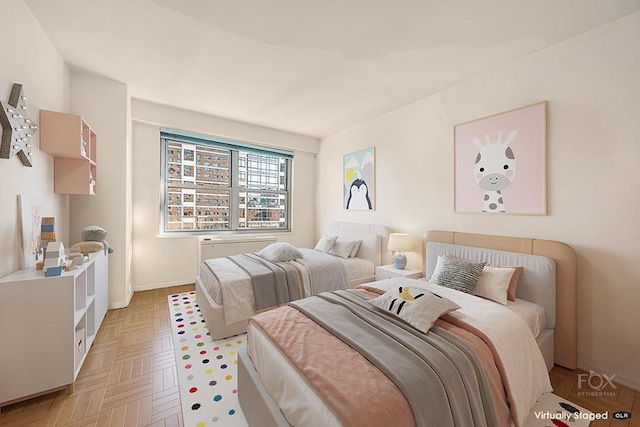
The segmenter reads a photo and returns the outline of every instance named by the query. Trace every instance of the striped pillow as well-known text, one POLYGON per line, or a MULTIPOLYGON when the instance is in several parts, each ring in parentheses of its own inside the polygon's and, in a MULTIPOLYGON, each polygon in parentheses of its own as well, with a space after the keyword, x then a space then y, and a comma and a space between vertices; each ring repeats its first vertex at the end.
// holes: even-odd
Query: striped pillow
POLYGON ((449 255, 445 255, 443 261, 442 267, 436 279, 436 284, 474 295, 477 284, 486 263, 482 262, 477 263, 464 260, 449 255))

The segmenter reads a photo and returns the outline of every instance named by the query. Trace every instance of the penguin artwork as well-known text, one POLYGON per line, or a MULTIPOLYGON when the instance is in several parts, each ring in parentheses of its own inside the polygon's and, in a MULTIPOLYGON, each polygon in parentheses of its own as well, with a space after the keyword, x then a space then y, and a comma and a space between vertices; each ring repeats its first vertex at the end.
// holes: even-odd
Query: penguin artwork
POLYGON ((371 201, 369 197, 367 183, 363 180, 359 179, 355 179, 352 183, 350 188, 349 197, 346 206, 346 210, 372 210, 372 205, 371 201))

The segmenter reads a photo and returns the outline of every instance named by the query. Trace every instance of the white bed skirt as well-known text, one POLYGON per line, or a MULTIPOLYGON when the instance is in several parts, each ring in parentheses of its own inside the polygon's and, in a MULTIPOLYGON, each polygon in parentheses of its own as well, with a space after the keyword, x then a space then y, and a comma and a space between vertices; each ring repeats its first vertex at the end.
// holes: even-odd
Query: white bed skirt
POLYGON ((249 319, 233 323, 227 326, 225 322, 224 312, 224 308, 213 300, 202 284, 199 275, 196 278, 196 299, 203 316, 205 320, 212 339, 217 340, 244 333, 246 332, 249 319))

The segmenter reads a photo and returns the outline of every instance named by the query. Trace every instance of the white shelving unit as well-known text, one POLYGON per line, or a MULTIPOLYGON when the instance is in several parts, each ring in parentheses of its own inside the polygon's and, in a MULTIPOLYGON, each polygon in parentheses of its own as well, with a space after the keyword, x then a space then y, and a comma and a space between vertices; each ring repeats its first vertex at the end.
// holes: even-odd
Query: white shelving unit
POLYGON ((74 271, 66 272, 57 277, 45 277, 43 271, 37 271, 35 267, 18 271, 0 279, 0 407, 73 384, 80 370, 108 308, 108 260, 103 251, 90 254, 90 260, 74 271))

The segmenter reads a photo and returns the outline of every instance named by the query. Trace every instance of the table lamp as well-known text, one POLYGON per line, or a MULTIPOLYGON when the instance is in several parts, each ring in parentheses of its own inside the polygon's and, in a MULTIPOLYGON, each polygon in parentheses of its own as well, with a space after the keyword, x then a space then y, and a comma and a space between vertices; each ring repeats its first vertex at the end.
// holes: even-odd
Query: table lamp
POLYGON ((392 233, 389 235, 388 250, 395 251, 393 258, 393 264, 396 269, 404 269, 406 266, 407 258, 403 251, 412 251, 412 239, 409 234, 401 233, 392 233))

